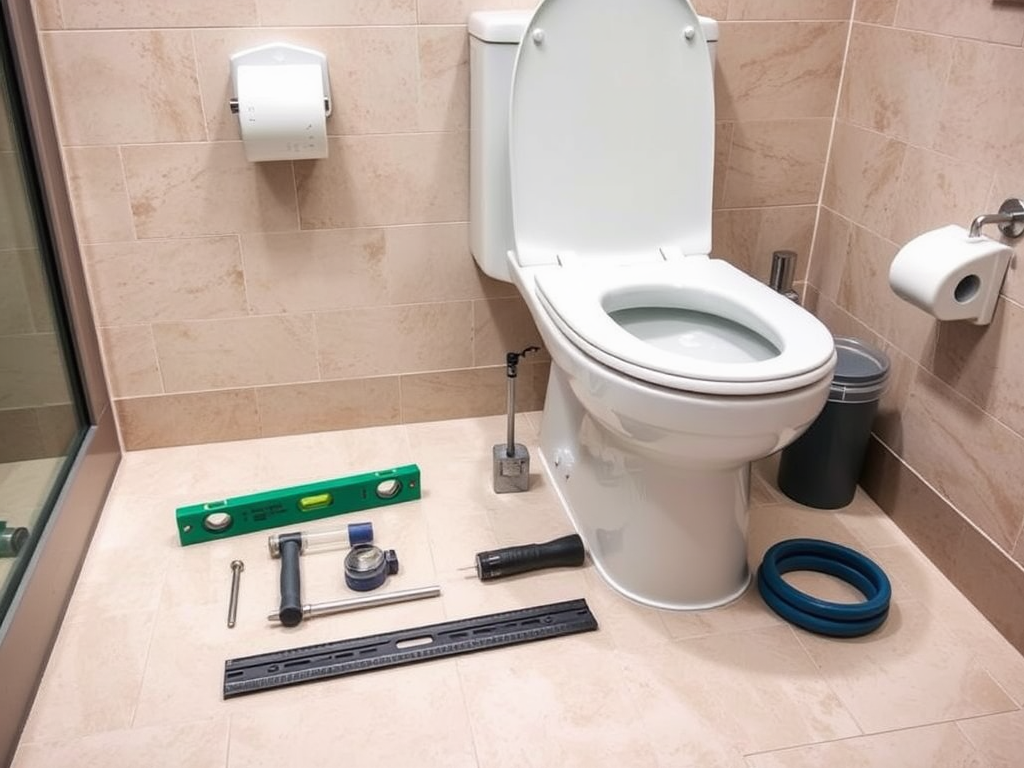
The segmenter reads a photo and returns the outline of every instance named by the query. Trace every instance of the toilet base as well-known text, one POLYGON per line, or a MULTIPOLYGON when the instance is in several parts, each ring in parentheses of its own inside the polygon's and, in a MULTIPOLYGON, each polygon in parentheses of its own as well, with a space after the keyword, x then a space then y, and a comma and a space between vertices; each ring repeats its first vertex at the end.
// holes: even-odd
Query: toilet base
POLYGON ((540 462, 601 575, 618 592, 639 603, 663 609, 692 610, 721 606, 741 596, 751 580, 747 560, 747 534, 750 463, 724 469, 682 466, 672 457, 658 458, 654 450, 638 452, 584 410, 556 364, 551 371, 541 430, 540 462))

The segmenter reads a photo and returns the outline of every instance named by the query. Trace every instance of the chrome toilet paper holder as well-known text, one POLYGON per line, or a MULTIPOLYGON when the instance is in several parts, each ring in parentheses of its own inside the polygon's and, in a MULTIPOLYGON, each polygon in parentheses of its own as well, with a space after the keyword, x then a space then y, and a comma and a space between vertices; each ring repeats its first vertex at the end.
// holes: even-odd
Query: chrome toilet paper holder
POLYGON ((989 224, 997 224, 1000 231, 1004 236, 1014 239, 1019 238, 1024 234, 1024 201, 1018 198, 1008 198, 1001 205, 998 214, 985 214, 975 217, 969 231, 969 237, 980 237, 982 227, 989 224))

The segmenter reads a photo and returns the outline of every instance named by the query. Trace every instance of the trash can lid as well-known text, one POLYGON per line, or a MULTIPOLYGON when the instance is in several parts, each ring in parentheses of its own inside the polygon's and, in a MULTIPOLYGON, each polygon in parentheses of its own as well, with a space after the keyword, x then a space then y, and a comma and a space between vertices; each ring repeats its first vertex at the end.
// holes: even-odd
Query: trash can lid
POLYGON ((837 361, 829 400, 866 400, 875 399, 882 391, 889 374, 890 362, 883 352, 860 340, 848 337, 835 337, 837 361))

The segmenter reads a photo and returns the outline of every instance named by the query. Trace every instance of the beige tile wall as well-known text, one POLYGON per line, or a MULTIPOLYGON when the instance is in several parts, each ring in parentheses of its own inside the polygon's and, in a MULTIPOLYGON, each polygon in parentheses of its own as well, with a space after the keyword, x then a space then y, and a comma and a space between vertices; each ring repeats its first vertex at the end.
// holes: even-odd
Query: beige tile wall
MULTIPOLYGON (((131 448, 495 413, 504 409, 503 353, 538 340, 534 326, 513 287, 481 276, 468 253, 468 49, 465 20, 473 9, 531 8, 536 0, 226 0, 217 3, 98 0, 36 0, 42 43, 84 255, 124 442, 131 448), (328 122, 330 158, 317 161, 253 164, 245 162, 235 119, 228 110, 230 53, 278 39, 320 49, 329 56, 335 111, 328 122)), ((766 279, 773 249, 809 253, 853 0, 701 0, 697 9, 723 21, 717 89, 718 131, 715 200, 715 252, 766 279)), ((547 366, 544 356, 526 366, 520 389, 524 408, 541 405, 547 366)))
MULTIPOLYGON (((1019 468, 1024 462, 1024 359, 1024 289, 1017 260, 1012 265, 991 327, 978 327, 964 323, 940 323, 895 297, 887 283, 888 266, 901 246, 923 231, 950 223, 967 226, 975 215, 997 210, 1003 198, 1024 196, 1024 81, 1005 74, 1024 71, 1024 7, 979 0, 857 0, 809 281, 817 294, 818 312, 836 331, 859 335, 883 347, 893 362, 894 380, 883 402, 877 437, 950 505, 945 515, 929 510, 929 537, 947 542, 930 551, 945 572, 964 577, 964 588, 976 586, 982 571, 966 572, 964 560, 984 565, 984 573, 997 574, 987 593, 1003 584, 1024 584, 1023 496, 1018 492, 1019 468)), ((1024 621, 1017 610, 1011 631, 1024 638, 1024 621)))
POLYGON ((28 204, 16 141, 11 132, 11 118, 8 113, 6 96, 0 94, 0 435, 4 436, 0 449, 0 464, 59 455, 66 450, 74 422, 60 348, 54 327, 33 218, 28 204))

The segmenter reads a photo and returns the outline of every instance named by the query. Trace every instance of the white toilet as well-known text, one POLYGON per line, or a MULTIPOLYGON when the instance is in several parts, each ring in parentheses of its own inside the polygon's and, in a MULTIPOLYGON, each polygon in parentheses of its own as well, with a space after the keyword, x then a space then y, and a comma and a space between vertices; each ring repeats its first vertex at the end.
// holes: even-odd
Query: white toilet
POLYGON ((618 591, 637 602, 668 609, 709 608, 737 598, 748 585, 746 538, 750 463, 782 448, 809 426, 825 403, 836 358, 831 333, 807 311, 724 261, 710 258, 714 127, 713 52, 717 23, 699 17, 685 0, 542 0, 535 12, 478 12, 471 15, 471 250, 483 272, 517 284, 553 360, 541 430, 540 461, 602 576, 618 591))

